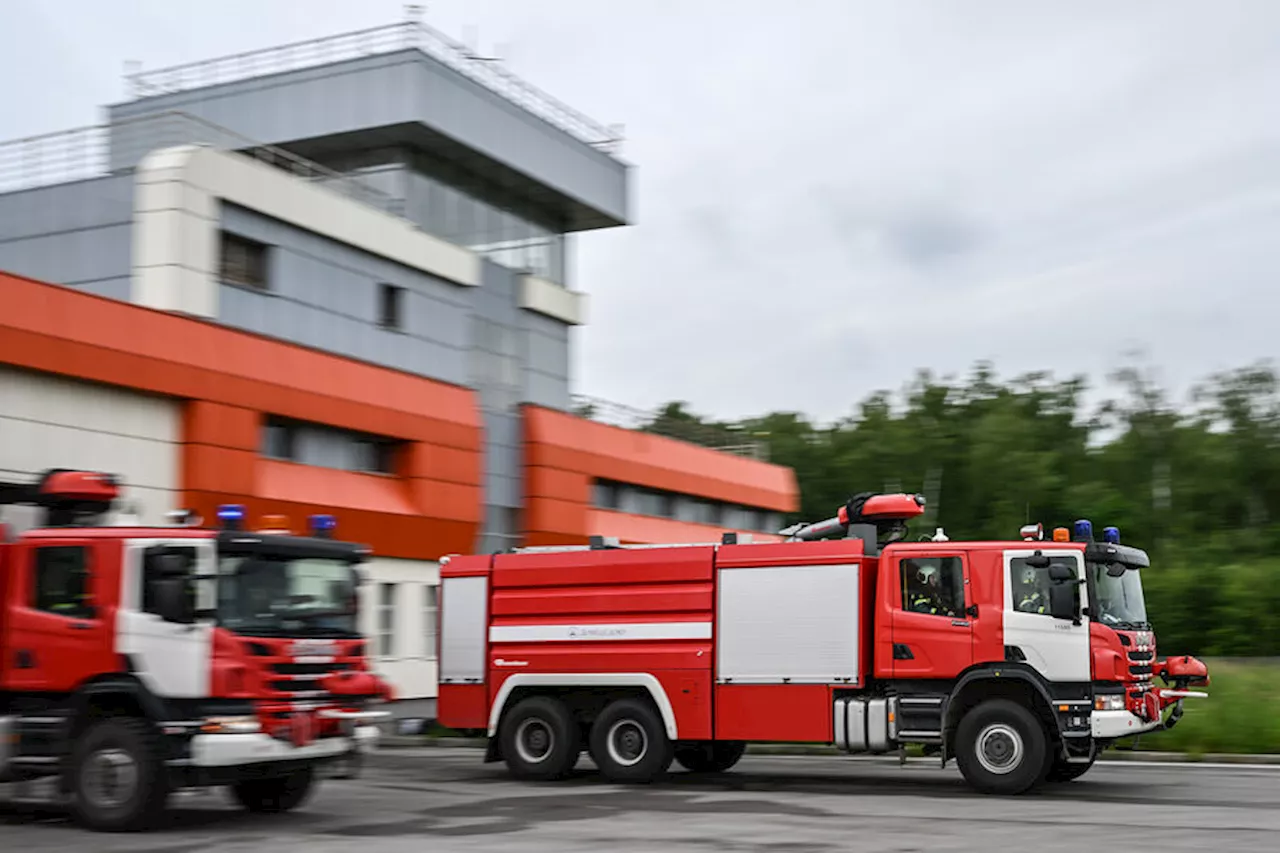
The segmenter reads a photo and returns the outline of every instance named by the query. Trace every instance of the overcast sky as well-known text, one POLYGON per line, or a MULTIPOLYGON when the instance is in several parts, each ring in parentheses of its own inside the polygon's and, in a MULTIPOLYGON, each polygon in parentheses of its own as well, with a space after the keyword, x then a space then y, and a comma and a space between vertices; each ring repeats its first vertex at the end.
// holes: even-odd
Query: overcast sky
MULTIPOLYGON (((634 165, 632 227, 584 234, 575 241, 574 286, 591 293, 590 324, 576 336, 574 389, 644 407, 683 398, 701 411, 727 417, 790 408, 832 419, 875 388, 898 389, 917 368, 964 374, 977 359, 992 359, 1003 374, 1042 368, 1101 377, 1136 349, 1176 389, 1206 374, 1276 355, 1280 309, 1280 1, 1100 2, 842 0, 635 2, 614 0, 452 0, 425 4, 430 24, 507 56, 513 71, 602 122, 626 124, 625 158, 634 165)), ((384 0, 231 0, 179 3, 168 0, 4 0, 0 14, 0 137, 8 138, 95 123, 100 105, 122 99, 125 60, 154 68, 392 22, 404 5, 384 0)))

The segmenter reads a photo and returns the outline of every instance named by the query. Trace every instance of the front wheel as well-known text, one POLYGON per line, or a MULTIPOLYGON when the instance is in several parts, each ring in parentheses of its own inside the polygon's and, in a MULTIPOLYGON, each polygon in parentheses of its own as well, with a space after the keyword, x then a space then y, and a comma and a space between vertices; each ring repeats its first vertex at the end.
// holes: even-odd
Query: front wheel
POLYGON ((591 726, 589 750, 592 759, 607 780, 617 783, 647 783, 665 773, 669 768, 674 756, 673 747, 662 720, 649 703, 633 699, 622 699, 609 704, 591 726))
POLYGON ((126 717, 105 719, 93 725, 77 740, 71 756, 68 784, 72 797, 72 813, 79 823, 92 830, 113 832, 139 830, 147 827, 163 812, 170 791, 162 762, 159 737, 152 726, 144 720, 126 717))
POLYGON ((1041 781, 1047 765, 1048 738, 1038 718, 1027 708, 1008 700, 998 699, 984 702, 968 712, 961 721, 957 731, 956 757, 959 768, 968 783, 983 794, 1014 795, 1026 792, 1041 781))
POLYGON ((675 760, 690 772, 697 773, 716 773, 723 772, 733 767, 741 758, 747 749, 744 741, 712 741, 682 745, 675 750, 675 760))
POLYGON ((291 811, 301 805, 307 798, 313 787, 314 773, 313 769, 304 769, 280 777, 242 781, 232 786, 232 790, 235 797, 245 809, 251 812, 265 814, 276 814, 291 811))

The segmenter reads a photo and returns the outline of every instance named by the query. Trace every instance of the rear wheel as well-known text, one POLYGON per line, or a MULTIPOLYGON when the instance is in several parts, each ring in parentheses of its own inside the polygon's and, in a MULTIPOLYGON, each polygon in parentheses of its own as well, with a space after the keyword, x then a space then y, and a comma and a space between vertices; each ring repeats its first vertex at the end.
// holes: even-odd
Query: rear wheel
POLYGON ((231 786, 234 796, 246 810, 256 813, 275 814, 291 811, 304 803, 312 789, 315 775, 313 769, 308 768, 293 772, 285 776, 265 779, 246 780, 231 786))
POLYGON ((70 760, 68 787, 72 795, 72 812, 77 821, 88 828, 100 831, 132 831, 147 828, 164 810, 170 792, 162 760, 158 735, 148 722, 135 718, 117 717, 96 722, 76 742, 70 760))
POLYGON ((634 699, 624 699, 611 702, 592 724, 590 735, 590 754, 603 776, 610 781, 621 783, 647 783, 666 772, 669 768, 674 756, 672 744, 668 737, 662 720, 649 703, 634 699))
POLYGON ((518 778, 537 780, 555 780, 565 777, 576 764, 581 751, 581 737, 579 728, 569 711, 561 701, 550 697, 536 696, 522 700, 504 716, 499 735, 503 756, 511 773, 518 778))
POLYGON ((712 741, 681 745, 675 749, 675 760, 690 772, 699 773, 717 773, 726 771, 738 763, 745 752, 746 744, 740 741, 712 741))
POLYGON ((967 782, 978 791, 989 794, 1012 795, 1023 793, 1041 781, 1047 767, 1048 740, 1042 724, 1030 710, 1011 701, 996 699, 984 702, 968 712, 961 721, 957 731, 956 757, 958 765, 967 782))

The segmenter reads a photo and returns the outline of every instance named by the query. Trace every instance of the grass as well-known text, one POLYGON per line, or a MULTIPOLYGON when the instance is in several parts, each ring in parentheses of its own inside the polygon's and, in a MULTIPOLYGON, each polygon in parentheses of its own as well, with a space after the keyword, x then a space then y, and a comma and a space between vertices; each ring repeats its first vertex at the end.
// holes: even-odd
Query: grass
MULTIPOLYGON (((1185 714, 1172 731, 1150 733, 1139 738, 1135 748, 1141 751, 1181 752, 1196 755, 1215 753, 1232 754, 1280 754, 1280 664, 1273 659, 1253 661, 1207 659, 1211 680, 1208 688, 1200 688, 1209 694, 1209 698, 1185 700, 1185 714)), ((456 737, 460 734, 432 722, 423 734, 430 737, 456 737)), ((1118 741, 1114 749, 1122 751, 1134 747, 1133 738, 1118 741)))
MULTIPOLYGON (((1151 733, 1138 739, 1138 750, 1185 752, 1194 755, 1211 753, 1250 754, 1280 754, 1280 666, 1273 661, 1209 660, 1210 686, 1203 688, 1210 698, 1185 700, 1183 717, 1172 731, 1151 733)), ((1116 747, 1122 749, 1129 747, 1131 743, 1121 740, 1116 747)))

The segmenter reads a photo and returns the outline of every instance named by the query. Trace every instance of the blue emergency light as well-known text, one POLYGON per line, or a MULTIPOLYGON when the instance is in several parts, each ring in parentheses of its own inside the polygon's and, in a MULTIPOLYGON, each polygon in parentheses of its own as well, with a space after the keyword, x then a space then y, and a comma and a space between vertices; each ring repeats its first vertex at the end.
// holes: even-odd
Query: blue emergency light
POLYGON ((316 514, 309 517, 309 525, 313 535, 322 538, 329 538, 336 528, 336 519, 333 515, 325 514, 316 514))
POLYGON ((1080 541, 1089 542, 1093 541, 1093 530, 1091 522, 1086 519, 1080 519, 1075 522, 1074 527, 1074 537, 1076 541, 1080 541))
POLYGON ((218 506, 217 515, 218 519, 221 525, 224 529, 233 530, 241 529, 245 516, 245 510, 242 505, 230 504, 218 506))
POLYGON ((1120 534, 1118 528, 1113 526, 1104 528, 1103 533, 1103 537, 1105 542, 1112 544, 1120 544, 1120 534))

